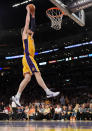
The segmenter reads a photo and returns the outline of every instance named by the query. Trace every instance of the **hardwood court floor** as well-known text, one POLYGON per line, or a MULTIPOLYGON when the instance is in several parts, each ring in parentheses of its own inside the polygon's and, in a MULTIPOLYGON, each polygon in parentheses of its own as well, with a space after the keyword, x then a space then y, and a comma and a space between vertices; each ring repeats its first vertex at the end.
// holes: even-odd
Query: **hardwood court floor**
POLYGON ((10 121, 8 122, 4 121, 0 121, 0 131, 92 131, 92 121, 88 122, 89 121, 82 122, 84 121, 80 122, 81 121, 77 122, 72 122, 66 121, 68 122, 54 121, 28 121, 30 122, 22 121, 10 121))

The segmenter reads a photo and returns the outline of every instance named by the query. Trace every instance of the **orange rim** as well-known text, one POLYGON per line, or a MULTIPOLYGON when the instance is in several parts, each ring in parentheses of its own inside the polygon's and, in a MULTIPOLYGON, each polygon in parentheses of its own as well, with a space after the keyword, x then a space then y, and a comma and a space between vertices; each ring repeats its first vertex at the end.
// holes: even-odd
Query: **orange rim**
POLYGON ((60 17, 64 15, 64 13, 60 8, 56 7, 53 7, 48 9, 47 8, 46 13, 47 15, 54 18, 55 17, 60 17), (47 12, 51 10, 58 10, 62 13, 59 15, 57 14, 56 16, 52 15, 51 15, 47 12))

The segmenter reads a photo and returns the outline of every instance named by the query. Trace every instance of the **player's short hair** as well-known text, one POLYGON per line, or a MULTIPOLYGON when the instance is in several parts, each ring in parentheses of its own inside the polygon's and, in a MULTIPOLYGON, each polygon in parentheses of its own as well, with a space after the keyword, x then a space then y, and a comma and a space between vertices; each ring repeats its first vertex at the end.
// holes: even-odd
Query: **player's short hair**
POLYGON ((25 27, 21 28, 21 36, 23 34, 24 28, 25 27))

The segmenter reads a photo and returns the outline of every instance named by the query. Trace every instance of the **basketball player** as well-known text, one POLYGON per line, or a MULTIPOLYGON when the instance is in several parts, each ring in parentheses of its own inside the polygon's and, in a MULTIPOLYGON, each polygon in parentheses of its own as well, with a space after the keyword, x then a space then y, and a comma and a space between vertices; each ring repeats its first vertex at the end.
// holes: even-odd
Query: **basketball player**
POLYGON ((30 4, 30 5, 27 5, 26 10, 27 8, 27 13, 26 17, 25 26, 22 32, 22 38, 24 50, 24 56, 22 60, 23 66, 23 72, 24 78, 20 84, 18 91, 16 95, 12 97, 12 100, 17 104, 15 105, 21 106, 20 102, 20 98, 22 93, 24 89, 27 85, 31 79, 32 75, 35 75, 35 77, 38 83, 44 90, 46 92, 47 98, 58 96, 61 93, 59 92, 53 92, 48 89, 46 85, 41 76, 41 74, 37 65, 36 61, 34 60, 35 48, 33 37, 35 29, 35 7, 33 4, 30 4), (31 16, 31 29, 29 29, 30 19, 30 14, 31 16), (31 9, 32 7, 34 10, 33 12, 33 9, 31 13, 30 9, 31 11, 30 6, 31 5, 31 9))

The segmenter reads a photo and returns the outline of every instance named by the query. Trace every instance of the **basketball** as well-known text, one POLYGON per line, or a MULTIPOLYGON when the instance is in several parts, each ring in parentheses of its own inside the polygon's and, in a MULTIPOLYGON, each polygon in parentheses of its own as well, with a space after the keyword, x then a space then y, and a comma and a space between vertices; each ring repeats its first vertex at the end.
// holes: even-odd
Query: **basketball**
POLYGON ((31 4, 29 4, 30 12, 32 15, 35 11, 35 5, 31 4))

